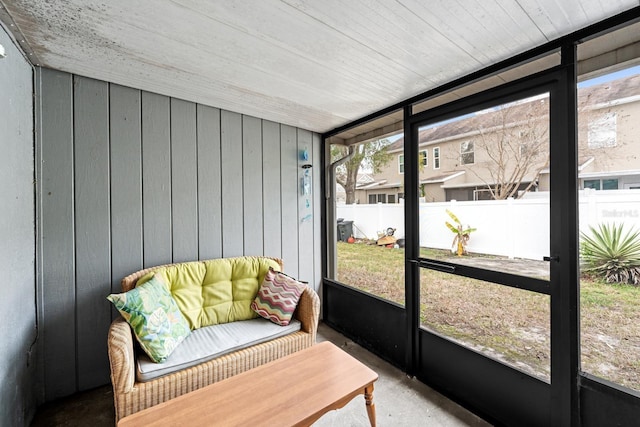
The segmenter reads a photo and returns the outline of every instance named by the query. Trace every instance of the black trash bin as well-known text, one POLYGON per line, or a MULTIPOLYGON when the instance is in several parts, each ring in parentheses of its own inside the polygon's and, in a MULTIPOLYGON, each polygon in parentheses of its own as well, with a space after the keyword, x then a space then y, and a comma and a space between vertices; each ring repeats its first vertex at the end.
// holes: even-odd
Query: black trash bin
POLYGON ((353 235, 353 221, 344 221, 344 220, 337 223, 337 240, 347 242, 349 237, 353 235))

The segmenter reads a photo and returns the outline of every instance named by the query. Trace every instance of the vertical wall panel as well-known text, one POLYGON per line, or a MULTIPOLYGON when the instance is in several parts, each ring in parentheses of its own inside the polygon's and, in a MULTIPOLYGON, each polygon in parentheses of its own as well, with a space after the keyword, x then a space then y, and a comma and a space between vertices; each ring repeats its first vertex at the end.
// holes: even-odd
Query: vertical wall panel
POLYGON ((314 265, 313 286, 316 291, 319 291, 322 280, 322 239, 321 214, 324 198, 321 187, 321 176, 322 166, 321 162, 322 140, 319 134, 314 133, 312 138, 313 150, 313 171, 312 175, 313 207, 313 254, 314 265))
POLYGON ((262 125, 261 120, 253 117, 243 116, 242 150, 243 180, 244 240, 244 255, 264 255, 263 236, 263 201, 262 194, 263 188, 262 163, 262 125))
POLYGON ((223 213, 222 217, 223 249, 223 257, 241 256, 244 252, 243 209, 243 190, 241 164, 242 166, 242 115, 226 111, 221 111, 221 161, 222 183, 222 199, 223 213))
POLYGON ((196 123, 196 104, 180 100, 171 99, 171 144, 172 224, 173 262, 182 262, 198 259, 198 237, 197 172, 196 123))
POLYGON ((282 257, 282 224, 281 217, 282 213, 280 163, 281 163, 280 152, 280 124, 263 120, 262 162, 263 178, 263 186, 262 193, 264 218, 263 222, 264 248, 264 254, 268 256, 277 257, 282 257))
POLYGON ((110 87, 110 172, 111 212, 112 283, 111 290, 116 293, 121 291, 121 279, 143 267, 142 241, 142 175, 140 97, 140 91, 113 84, 110 87))
POLYGON ((42 321, 43 339, 42 352, 44 360, 45 399, 50 400, 76 391, 76 376, 75 353, 76 332, 75 311, 76 297, 73 210, 73 78, 68 74, 42 69, 41 108, 42 168, 40 173, 42 182, 41 203, 41 230, 40 241, 42 257, 42 321))
POLYGON ((0 300, 0 329, 2 333, 2 343, 0 350, 0 424, 11 426, 27 425, 35 411, 37 402, 36 373, 36 350, 33 345, 37 336, 36 308, 34 302, 36 295, 36 253, 34 178, 34 119, 33 76, 32 68, 7 33, 0 26, 0 44, 5 47, 7 56, 0 61, 0 263, 3 285, 0 300))
MULTIPOLYGON (((313 240, 313 192, 311 189, 308 194, 303 194, 302 184, 299 184, 298 195, 299 193, 298 216, 298 230, 299 236, 298 240, 299 274, 299 279, 313 284, 314 276, 314 261, 313 257, 314 253, 313 240)), ((309 131, 298 129, 298 171, 299 177, 298 182, 306 178, 311 181, 311 185, 313 185, 312 169, 303 169, 302 166, 306 164, 311 164, 313 158, 312 135, 309 131), (303 160, 301 153, 305 152, 309 160, 303 160)))
POLYGON ((281 125, 281 174, 282 228, 283 237, 282 242, 282 257, 284 261, 285 272, 297 277, 299 275, 298 264, 298 213, 299 183, 297 141, 297 133, 295 128, 285 125, 281 125))
POLYGON ((220 153, 220 110, 202 105, 197 105, 197 139, 198 161, 198 231, 199 259, 207 259, 218 258, 222 256, 222 223, 220 153))
POLYGON ((104 366, 108 362, 105 336, 111 320, 110 304, 104 299, 111 291, 109 176, 109 89, 107 83, 75 76, 74 83, 74 156, 75 160, 74 177, 75 192, 76 288, 78 386, 81 391, 107 383, 109 378, 104 366))
POLYGON ((171 174, 169 118, 169 98, 163 96, 142 91, 142 140, 143 202, 143 240, 144 266, 148 267, 172 262, 171 219, 171 174))
POLYGON ((74 225, 73 218, 73 84, 71 75, 42 68, 41 72, 42 84, 40 93, 41 105, 40 125, 42 145, 41 150, 41 213, 39 241, 42 259, 41 272, 42 306, 42 353, 44 364, 45 400, 50 400, 73 393, 76 389, 75 343, 76 337, 75 306, 76 302, 75 287, 74 225))

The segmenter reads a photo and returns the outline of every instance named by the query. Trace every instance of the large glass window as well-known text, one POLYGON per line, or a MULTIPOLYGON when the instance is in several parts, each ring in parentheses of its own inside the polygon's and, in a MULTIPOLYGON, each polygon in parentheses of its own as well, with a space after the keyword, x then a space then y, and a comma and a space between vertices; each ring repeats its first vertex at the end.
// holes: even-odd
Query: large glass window
POLYGON ((342 229, 343 233, 338 232, 338 236, 352 236, 352 239, 338 239, 334 248, 336 256, 335 276, 331 278, 343 284, 394 302, 404 305, 404 204, 397 202, 397 197, 401 197, 404 186, 404 141, 401 134, 378 140, 363 143, 348 149, 336 147, 332 150, 332 163, 353 152, 351 159, 336 168, 336 183, 347 195, 344 203, 335 204, 338 231, 342 229))
POLYGON ((636 390, 640 390, 640 321, 640 207, 640 190, 630 183, 640 182, 640 136, 637 125, 640 121, 640 66, 611 72, 605 70, 578 84, 578 155, 584 190, 579 195, 580 263, 581 366, 583 371, 636 390))
POLYGON ((429 145, 429 135, 446 136, 447 143, 439 142, 439 156, 454 160, 460 156, 460 162, 450 162, 457 167, 444 173, 439 171, 423 180, 425 190, 434 200, 429 203, 421 203, 419 209, 419 234, 421 253, 420 300, 422 327, 541 379, 550 382, 550 330, 549 263, 542 260, 550 251, 549 134, 549 94, 543 93, 534 96, 496 105, 489 108, 418 128, 419 144, 429 145))

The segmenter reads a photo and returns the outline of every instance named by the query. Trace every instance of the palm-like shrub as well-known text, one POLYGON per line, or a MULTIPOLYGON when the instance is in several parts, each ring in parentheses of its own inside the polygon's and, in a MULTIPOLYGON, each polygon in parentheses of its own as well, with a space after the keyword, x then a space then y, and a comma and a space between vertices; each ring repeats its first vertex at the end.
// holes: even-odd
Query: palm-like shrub
POLYGON ((457 253, 458 256, 462 256, 462 255, 467 253, 466 248, 471 232, 476 231, 476 228, 473 228, 468 225, 463 226, 461 222, 455 214, 447 209, 446 211, 449 216, 458 226, 455 226, 449 222, 445 222, 445 224, 455 235, 452 245, 452 252, 457 253))
POLYGON ((600 224, 597 228, 589 226, 591 235, 581 232, 580 254, 584 265, 583 271, 596 273, 603 276, 607 283, 627 283, 640 286, 640 232, 633 227, 628 231, 624 231, 624 224, 600 224))

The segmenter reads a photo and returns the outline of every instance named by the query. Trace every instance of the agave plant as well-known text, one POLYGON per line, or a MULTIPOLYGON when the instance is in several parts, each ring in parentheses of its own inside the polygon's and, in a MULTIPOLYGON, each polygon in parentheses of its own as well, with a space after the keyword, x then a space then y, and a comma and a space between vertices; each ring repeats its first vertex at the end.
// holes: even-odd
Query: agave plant
POLYGON ((468 226, 463 226, 461 222, 457 217, 457 216, 447 209, 446 212, 456 225, 455 226, 449 222, 445 222, 446 226, 454 233, 456 234, 453 241, 452 246, 452 252, 455 252, 459 256, 466 254, 466 246, 468 241, 470 237, 470 233, 477 230, 476 228, 472 228, 468 226))
POLYGON ((633 227, 628 231, 624 231, 624 224, 600 224, 597 228, 590 226, 591 235, 581 232, 580 254, 584 265, 583 271, 592 272, 603 276, 607 283, 626 283, 640 286, 640 232, 633 227))

